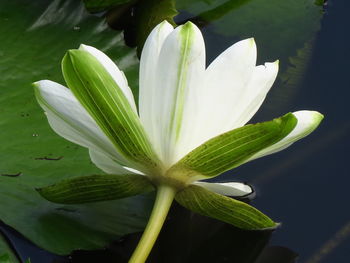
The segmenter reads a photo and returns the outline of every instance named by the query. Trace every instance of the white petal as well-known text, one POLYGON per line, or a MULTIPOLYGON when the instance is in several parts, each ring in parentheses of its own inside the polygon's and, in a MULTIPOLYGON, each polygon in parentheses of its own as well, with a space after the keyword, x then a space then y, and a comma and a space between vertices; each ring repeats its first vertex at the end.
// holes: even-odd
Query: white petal
MULTIPOLYGON (((174 30, 172 26, 166 20, 155 27, 150 34, 147 39, 144 45, 141 56, 140 63, 139 93, 139 112, 141 121, 147 133, 150 135, 154 134, 154 116, 152 108, 154 107, 154 103, 158 100, 159 93, 158 95, 155 91, 155 86, 158 79, 156 71, 159 55, 160 51, 167 36, 174 30)), ((157 149, 158 154, 159 153, 160 149, 157 149)))
POLYGON ((109 174, 138 174, 142 173, 137 171, 138 170, 133 170, 133 171, 129 168, 121 166, 118 162, 112 159, 108 156, 105 154, 95 150, 89 150, 90 157, 92 162, 99 168, 105 172, 109 174))
POLYGON ((194 185, 197 185, 205 188, 211 191, 222 195, 236 197, 240 197, 248 195, 252 193, 253 193, 253 191, 252 187, 247 184, 243 183, 236 182, 218 183, 199 182, 195 182, 194 185))
POLYGON ((126 78, 124 74, 108 56, 101 51, 91 46, 81 44, 79 48, 81 50, 87 51, 88 52, 96 58, 104 67, 107 71, 112 77, 123 92, 130 104, 134 111, 137 112, 137 111, 133 94, 129 86, 126 78))
POLYGON ((299 111, 292 113, 297 119, 297 124, 295 128, 284 138, 280 141, 273 145, 257 153, 247 160, 246 162, 265 156, 271 154, 278 152, 292 145, 295 141, 299 140, 308 135, 315 130, 323 119, 323 115, 318 112, 314 111, 303 111, 299 111))
POLYGON ((127 164, 127 161, 120 155, 118 153, 112 143, 73 95, 69 89, 57 83, 47 80, 44 80, 34 83, 37 100, 46 113, 49 123, 55 132, 66 139, 72 142, 88 148, 102 152, 111 157, 116 159, 120 163, 127 164))
POLYGON ((229 130, 240 127, 246 124, 253 116, 257 112, 264 100, 268 92, 272 86, 277 76, 278 72, 279 65, 279 61, 276 61, 272 63, 265 63, 265 65, 256 66, 254 69, 250 79, 241 95, 241 99, 235 107, 234 116, 233 115, 234 120, 229 124, 229 130))
POLYGON ((205 81, 202 93, 200 97, 203 108, 198 116, 199 125, 198 126, 200 130, 196 131, 197 135, 193 146, 196 147, 213 137, 228 131, 242 126, 253 116, 260 106, 273 83, 277 75, 278 69, 278 62, 274 63, 266 63, 265 66, 255 66, 256 60, 256 47, 254 39, 250 38, 236 43, 225 51, 211 63, 205 73, 205 81))
POLYGON ((153 144, 161 143, 154 148, 160 149, 159 156, 161 156, 166 167, 174 163, 187 153, 187 143, 192 135, 191 129, 196 119, 196 110, 198 107, 196 100, 205 68, 205 50, 204 41, 201 33, 197 27, 189 22, 184 25, 177 27, 165 40, 160 53, 157 65, 157 80, 154 105, 152 114, 155 116, 152 122, 155 132, 150 135, 153 144))

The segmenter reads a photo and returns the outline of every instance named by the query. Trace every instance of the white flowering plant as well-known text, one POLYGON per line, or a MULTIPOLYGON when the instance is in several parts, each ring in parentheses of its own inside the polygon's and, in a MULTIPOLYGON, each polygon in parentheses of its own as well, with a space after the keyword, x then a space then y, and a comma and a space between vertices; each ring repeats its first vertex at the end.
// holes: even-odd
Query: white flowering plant
POLYGON ((246 125, 262 104, 277 75, 278 61, 256 66, 257 49, 253 38, 247 39, 234 44, 222 53, 206 68, 205 63, 205 44, 200 30, 190 22, 176 28, 164 21, 151 32, 145 43, 140 60, 139 95, 138 108, 123 72, 102 52, 91 46, 82 45, 77 49, 68 51, 62 60, 62 72, 68 88, 46 79, 34 83, 36 98, 46 114, 51 127, 61 136, 88 149, 92 162, 107 174, 75 177, 37 190, 43 197, 54 202, 72 204, 118 199, 155 190, 157 193, 152 213, 143 235, 129 262, 144 262, 149 254, 165 220, 170 207, 174 199, 183 206, 200 214, 221 220, 240 228, 250 230, 273 229, 277 224, 271 219, 250 205, 226 196, 241 197, 252 192, 250 185, 236 182, 212 183, 202 181, 219 175, 226 171, 253 160, 284 149, 312 132, 324 117, 318 112, 304 110, 286 114, 271 121, 246 125))

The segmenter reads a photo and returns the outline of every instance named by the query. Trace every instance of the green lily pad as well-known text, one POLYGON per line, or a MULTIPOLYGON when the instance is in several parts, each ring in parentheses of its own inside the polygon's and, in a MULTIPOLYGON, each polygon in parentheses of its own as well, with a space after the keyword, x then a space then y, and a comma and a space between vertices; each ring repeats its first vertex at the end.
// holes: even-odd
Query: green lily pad
POLYGON ((142 230, 148 218, 152 196, 143 196, 86 205, 60 205, 51 203, 40 197, 35 188, 45 186, 70 177, 102 173, 91 163, 87 150, 62 139, 51 130, 44 114, 36 102, 31 83, 41 79, 50 79, 64 84, 59 62, 67 50, 78 47, 80 43, 92 45, 104 51, 112 58, 116 60, 127 76, 131 87, 137 87, 138 63, 135 50, 125 46, 122 33, 110 30, 103 19, 87 14, 82 3, 78 1, 58 0, 15 0, 0 2, 0 32, 2 39, 0 50, 0 141, 1 145, 0 156, 0 220, 14 228, 40 247, 58 254, 67 254, 76 249, 95 249, 100 248, 126 234, 142 230))
POLYGON ((197 0, 178 0, 176 6, 179 10, 185 10, 195 16, 203 22, 210 23, 211 28, 216 32, 223 36, 231 36, 239 39, 253 37, 257 40, 260 56, 261 50, 265 54, 271 54, 271 51, 278 59, 288 53, 292 55, 296 47, 301 48, 307 40, 313 37, 314 33, 318 31, 320 27, 320 20, 322 17, 322 7, 315 4, 313 0, 287 0, 283 1, 275 0, 222 0, 216 1, 211 4, 204 4, 197 0))
POLYGON ((126 4, 137 1, 138 0, 83 0, 87 10, 91 12, 98 12, 113 8, 114 7, 121 5, 126 4))

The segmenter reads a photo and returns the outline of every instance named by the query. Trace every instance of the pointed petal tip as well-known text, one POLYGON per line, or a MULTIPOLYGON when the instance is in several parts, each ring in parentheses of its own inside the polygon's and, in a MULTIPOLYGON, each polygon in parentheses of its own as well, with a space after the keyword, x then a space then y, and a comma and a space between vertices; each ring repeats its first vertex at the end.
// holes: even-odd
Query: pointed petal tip
POLYGON ((36 82, 32 82, 31 85, 33 88, 39 88, 39 84, 40 86, 39 82, 41 81, 34 81, 36 82))
POLYGON ((75 49, 69 49, 66 53, 66 54, 71 55, 75 55, 77 53, 81 52, 81 50, 75 49))
POLYGON ((40 81, 36 81, 31 84, 34 89, 38 89, 39 90, 44 89, 52 85, 53 84, 54 84, 56 83, 50 80, 38 80, 40 81))
POLYGON ((74 49, 72 50, 85 51, 91 53, 91 52, 96 50, 99 51, 98 49, 92 46, 81 43, 78 49, 74 49))
POLYGON ((320 122, 324 119, 324 115, 321 113, 317 111, 309 111, 309 113, 314 121, 316 122, 320 122))
POLYGON ((159 22, 159 26, 164 27, 162 26, 168 27, 169 26, 173 27, 167 20, 163 20, 160 24, 159 22))
POLYGON ((226 50, 234 49, 238 49, 242 50, 239 52, 249 52, 250 54, 254 54, 253 57, 255 57, 255 61, 256 59, 257 48, 255 40, 252 36, 251 38, 244 39, 239 41, 235 43, 230 47, 226 50))
POLYGON ((192 184, 200 186, 206 188, 206 189, 219 194, 227 196, 238 197, 247 197, 255 193, 254 189, 249 185, 245 183, 235 182, 225 182, 219 183, 207 182, 197 181, 193 183, 192 184))
POLYGON ((78 49, 81 50, 85 50, 89 47, 91 47, 87 45, 80 43, 82 44, 80 44, 78 49))
POLYGON ((300 111, 294 112, 293 113, 294 116, 299 119, 302 119, 311 123, 317 124, 317 125, 324 119, 324 115, 317 111, 301 110, 300 111))
POLYGON ((279 68, 279 64, 280 62, 278 59, 273 62, 265 62, 264 65, 266 68, 270 67, 274 67, 278 69, 279 68))
POLYGON ((67 50, 67 51, 65 55, 64 54, 63 60, 68 59, 76 58, 78 55, 84 52, 86 52, 85 50, 79 49, 71 49, 67 50))
POLYGON ((243 39, 235 43, 236 44, 240 43, 241 44, 245 44, 251 46, 255 46, 256 44, 255 39, 254 37, 250 37, 250 38, 243 39))
POLYGON ((195 24, 190 21, 187 21, 186 23, 181 26, 186 27, 193 27, 191 26, 197 27, 195 24))
POLYGON ((240 41, 239 41, 235 44, 240 43, 246 45, 249 47, 253 48, 257 46, 256 45, 255 38, 253 37, 249 37, 251 38, 244 39, 240 41))
POLYGON ((246 39, 250 45, 255 46, 256 44, 254 37, 253 37, 246 39))
POLYGON ((324 118, 323 114, 320 113, 316 111, 300 110, 302 111, 293 112, 293 114, 297 119, 297 125, 295 129, 291 132, 291 135, 296 134, 298 134, 298 137, 302 138, 308 135, 314 131, 319 125, 323 119, 324 118))
POLYGON ((154 31, 159 32, 156 34, 163 34, 167 35, 174 30, 174 28, 172 24, 171 24, 166 20, 163 21, 156 26, 152 31, 149 36, 150 37, 154 31))
POLYGON ((193 33, 198 33, 198 31, 201 35, 201 32, 199 28, 193 23, 189 21, 186 22, 186 23, 182 25, 177 27, 181 32, 185 32, 189 31, 193 33))

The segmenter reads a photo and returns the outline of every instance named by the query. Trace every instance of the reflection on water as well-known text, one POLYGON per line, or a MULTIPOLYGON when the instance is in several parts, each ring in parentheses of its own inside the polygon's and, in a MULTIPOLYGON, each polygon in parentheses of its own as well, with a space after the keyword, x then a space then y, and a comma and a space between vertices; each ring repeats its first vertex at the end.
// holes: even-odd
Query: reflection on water
POLYGON ((314 263, 325 262, 324 259, 328 260, 327 259, 327 256, 332 254, 342 243, 348 241, 350 234, 350 221, 345 225, 338 231, 326 242, 307 260, 306 259, 306 263, 314 263))

